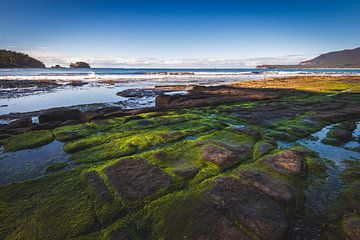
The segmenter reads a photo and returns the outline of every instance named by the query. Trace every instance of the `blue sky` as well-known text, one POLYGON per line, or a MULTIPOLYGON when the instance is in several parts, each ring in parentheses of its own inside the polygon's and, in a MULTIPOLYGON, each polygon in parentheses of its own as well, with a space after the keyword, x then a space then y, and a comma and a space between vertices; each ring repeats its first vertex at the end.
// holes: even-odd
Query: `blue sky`
POLYGON ((324 52, 360 46, 360 0, 347 0, 260 1, 206 0, 158 1, 123 0, 113 1, 79 1, 1 0, 0 29, 0 48, 24 51, 42 60, 48 65, 59 63, 65 65, 74 60, 85 60, 91 62, 93 66, 148 67, 243 67, 266 63, 291 63, 310 58, 324 52))

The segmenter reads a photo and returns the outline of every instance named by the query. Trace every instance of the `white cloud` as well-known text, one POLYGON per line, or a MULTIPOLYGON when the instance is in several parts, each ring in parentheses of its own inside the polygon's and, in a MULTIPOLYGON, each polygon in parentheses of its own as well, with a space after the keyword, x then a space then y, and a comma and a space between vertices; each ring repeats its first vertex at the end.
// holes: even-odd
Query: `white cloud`
POLYGON ((129 68, 134 67, 139 68, 143 67, 147 68, 155 67, 172 68, 176 67, 185 68, 250 68, 258 66, 256 65, 269 64, 296 64, 302 61, 316 57, 312 55, 291 55, 272 57, 235 58, 231 59, 222 58, 192 58, 172 59, 150 58, 126 58, 114 56, 95 57, 85 56, 69 56, 55 51, 50 47, 36 47, 38 48, 28 49, 24 48, 20 49, 12 49, 26 52, 31 56, 44 62, 47 67, 58 64, 64 66, 68 66, 71 62, 82 61, 89 62, 92 67, 118 67, 129 68))

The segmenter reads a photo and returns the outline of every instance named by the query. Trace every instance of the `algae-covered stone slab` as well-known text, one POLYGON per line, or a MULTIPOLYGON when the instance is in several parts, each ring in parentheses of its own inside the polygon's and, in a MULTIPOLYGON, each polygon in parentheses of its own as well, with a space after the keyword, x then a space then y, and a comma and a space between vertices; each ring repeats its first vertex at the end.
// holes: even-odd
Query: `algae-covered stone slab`
POLYGON ((165 190, 170 188, 173 182, 172 177, 163 171, 158 167, 154 165, 148 164, 145 160, 141 159, 137 159, 127 158, 128 159, 123 159, 112 165, 104 169, 104 171, 107 176, 109 181, 124 200, 126 202, 137 201, 143 198, 151 195, 156 193, 161 190, 165 190))
POLYGON ((102 199, 104 201, 110 203, 114 200, 110 193, 109 192, 104 182, 97 172, 96 171, 92 171, 85 174, 85 178, 86 178, 88 182, 94 190, 94 191, 98 197, 102 199))
POLYGON ((29 149, 39 147, 49 143, 54 140, 54 136, 51 131, 45 130, 40 130, 36 131, 33 131, 24 133, 7 138, 6 139, 1 141, 1 145, 2 143, 5 151, 10 152, 19 150, 24 149, 29 149))
POLYGON ((260 239, 266 239, 270 240, 274 239, 285 239, 289 226, 289 222, 284 210, 269 197, 251 185, 241 183, 239 180, 233 177, 222 177, 214 180, 214 185, 208 194, 209 200, 218 211, 227 216, 245 225, 260 239))
POLYGON ((256 188, 274 199, 287 203, 293 203, 296 197, 295 190, 289 185, 285 182, 279 179, 272 177, 267 173, 255 170, 246 170, 239 173, 238 176, 243 180, 244 180, 256 188))

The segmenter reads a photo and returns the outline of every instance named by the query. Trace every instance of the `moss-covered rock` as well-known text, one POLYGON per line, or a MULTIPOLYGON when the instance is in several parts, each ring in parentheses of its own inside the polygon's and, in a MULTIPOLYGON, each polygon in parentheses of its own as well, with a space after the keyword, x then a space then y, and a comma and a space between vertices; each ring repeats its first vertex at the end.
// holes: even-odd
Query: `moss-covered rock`
POLYGON ((0 142, 4 146, 4 150, 10 152, 19 150, 24 149, 29 149, 39 147, 47 144, 54 140, 54 136, 52 132, 47 130, 38 130, 40 131, 36 131, 28 132, 10 137, 5 139, 0 142))

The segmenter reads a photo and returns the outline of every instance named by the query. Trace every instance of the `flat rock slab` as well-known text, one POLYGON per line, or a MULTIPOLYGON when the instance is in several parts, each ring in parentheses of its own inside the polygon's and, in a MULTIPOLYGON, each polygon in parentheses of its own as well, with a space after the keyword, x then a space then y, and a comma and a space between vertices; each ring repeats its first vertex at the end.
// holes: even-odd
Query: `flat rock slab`
POLYGON ((228 149, 224 147, 211 144, 207 145, 205 145, 202 149, 202 160, 205 161, 210 162, 216 165, 220 168, 222 169, 226 169, 231 167, 237 163, 237 158, 235 152, 228 149))
POLYGON ((289 174, 292 175, 296 175, 301 174, 304 168, 304 161, 303 157, 298 154, 294 151, 288 150, 286 150, 281 152, 264 158, 264 161, 268 162, 273 169, 281 173, 289 174))
POLYGON ((163 171, 155 165, 148 164, 145 160, 141 159, 136 159, 128 158, 119 161, 113 165, 106 167, 104 171, 108 178, 110 183, 114 186, 115 189, 126 202, 136 201, 148 196, 154 194, 160 190, 169 189, 172 185, 172 177, 163 171))
POLYGON ((87 173, 86 172, 85 177, 93 189, 95 193, 98 197, 104 201, 109 203, 113 202, 113 198, 111 194, 109 192, 103 180, 96 171, 92 171, 92 172, 87 173))
POLYGON ((276 240, 281 239, 286 239, 286 235, 289 227, 289 222, 283 209, 269 197, 251 185, 245 184, 233 177, 223 177, 217 179, 213 182, 213 186, 208 193, 209 200, 217 210, 229 218, 244 225, 248 228, 260 239, 276 240))
POLYGON ((255 170, 246 170, 239 173, 238 176, 243 180, 244 180, 262 192, 266 194, 272 198, 279 201, 287 203, 294 203, 296 196, 295 190, 289 185, 283 181, 272 177, 267 173, 255 170))

